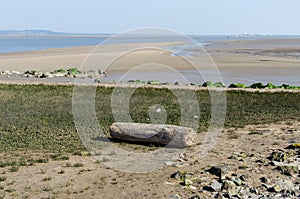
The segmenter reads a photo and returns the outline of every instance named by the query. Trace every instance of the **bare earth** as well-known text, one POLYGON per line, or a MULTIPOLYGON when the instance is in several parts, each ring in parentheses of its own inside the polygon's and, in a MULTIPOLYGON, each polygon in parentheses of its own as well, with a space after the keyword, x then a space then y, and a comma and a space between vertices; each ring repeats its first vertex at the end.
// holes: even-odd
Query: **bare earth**
MULTIPOLYGON (((210 184, 213 179, 219 178, 205 171, 213 166, 224 164, 230 167, 226 177, 246 175, 245 183, 250 187, 255 187, 261 192, 266 192, 266 186, 272 187, 275 183, 281 180, 288 180, 294 182, 299 182, 299 175, 295 174, 291 176, 282 174, 273 166, 269 164, 271 161, 267 159, 273 152, 283 150, 292 143, 299 142, 300 123, 295 121, 288 121, 275 124, 254 126, 254 125, 239 129, 226 129, 220 134, 214 149, 203 158, 199 158, 199 145, 189 149, 172 161, 184 167, 168 166, 162 169, 147 173, 128 173, 107 167, 105 163, 97 161, 91 156, 86 157, 69 155, 70 159, 63 161, 50 161, 47 163, 42 163, 27 167, 22 167, 16 172, 9 171, 9 168, 0 168, 0 176, 7 176, 6 180, 0 183, 4 190, 0 190, 0 194, 8 198, 129 198, 169 198, 177 194, 182 198, 189 198, 196 195, 201 195, 205 198, 212 198, 213 196, 210 191, 203 191, 203 187, 210 184), (180 180, 169 177, 177 171, 183 171, 191 172, 195 178, 193 186, 184 186, 180 184, 180 180), (260 178, 266 177, 269 181, 262 184, 260 178), (77 163, 83 163, 80 167, 71 166, 77 163), (9 193, 7 190, 13 190, 9 193)), ((291 162, 300 168, 300 160, 291 158, 286 162, 291 162)), ((199 144, 200 144, 205 133, 199 135, 199 144)))

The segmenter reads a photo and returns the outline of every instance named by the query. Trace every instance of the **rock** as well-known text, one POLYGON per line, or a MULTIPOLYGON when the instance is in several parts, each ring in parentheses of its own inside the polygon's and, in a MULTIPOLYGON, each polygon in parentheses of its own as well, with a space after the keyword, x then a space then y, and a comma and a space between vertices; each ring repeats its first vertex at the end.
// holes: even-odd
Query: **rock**
POLYGON ((25 71, 25 73, 23 74, 27 75, 31 75, 35 77, 39 77, 37 76, 41 75, 41 72, 37 70, 33 70, 29 71, 25 71))
POLYGON ((189 179, 185 179, 184 182, 184 186, 189 186, 193 184, 194 183, 190 180, 189 179))
POLYGON ((147 84, 154 85, 160 85, 162 83, 156 80, 150 80, 152 81, 148 81, 147 84))
POLYGON ((13 73, 11 71, 7 70, 3 71, 0 73, 6 75, 11 75, 13 73))
POLYGON ((64 77, 68 74, 60 73, 56 73, 51 75, 54 77, 64 77))
POLYGON ((241 186, 243 182, 242 181, 240 178, 231 178, 231 181, 235 183, 237 186, 241 186))
POLYGON ((241 158, 245 158, 251 156, 249 154, 244 152, 241 152, 237 154, 236 155, 241 158))
POLYGON ((277 184, 275 185, 271 188, 268 190, 272 192, 277 192, 277 193, 281 191, 282 189, 283 188, 279 185, 277 184))
POLYGON ((164 162, 166 166, 171 166, 179 168, 184 167, 190 165, 187 163, 181 162, 167 161, 165 162, 164 162))
POLYGON ((262 183, 264 184, 261 184, 260 188, 267 190, 269 190, 271 187, 269 185, 262 183))
POLYGON ((241 165, 237 168, 242 169, 246 169, 250 167, 247 165, 241 165))
POLYGON ((175 194, 173 195, 172 195, 168 198, 173 199, 181 199, 181 198, 179 194, 175 194))
POLYGON ((175 185, 175 183, 169 182, 165 182, 166 185, 175 185))
POLYGON ((99 69, 98 71, 98 75, 106 75, 107 73, 103 70, 99 69))
POLYGON ((227 193, 229 197, 229 198, 240 197, 238 195, 238 191, 235 189, 230 189, 230 191, 229 189, 227 193))
POLYGON ((293 176, 293 175, 298 173, 299 171, 298 167, 295 165, 280 165, 282 166, 278 166, 276 169, 280 171, 283 175, 293 176))
POLYGON ((229 170, 230 170, 228 166, 226 165, 220 165, 216 166, 213 166, 209 169, 207 171, 212 174, 218 176, 220 181, 225 180, 226 178, 226 176, 229 170))
POLYGON ((24 74, 23 76, 27 78, 30 78, 35 77, 33 75, 29 74, 24 74))
POLYGON ((224 199, 226 198, 222 195, 224 194, 219 193, 215 194, 216 195, 212 198, 219 199, 224 199))
POLYGON ((202 199, 202 197, 200 195, 196 195, 189 198, 190 199, 202 199))
POLYGON ((185 173, 180 171, 177 171, 177 172, 171 175, 170 177, 178 180, 182 180, 185 175, 185 173))
POLYGON ((194 178, 193 177, 194 174, 190 172, 185 172, 177 171, 177 172, 171 175, 170 177, 178 180, 182 180, 194 178))
POLYGON ((247 180, 251 178, 252 177, 248 174, 246 173, 242 175, 241 174, 240 178, 242 181, 247 182, 247 180))
POLYGON ((219 181, 213 180, 210 187, 211 187, 211 189, 217 192, 221 191, 222 187, 222 183, 217 182, 219 181))
POLYGON ((277 151, 279 152, 272 152, 271 156, 268 158, 268 159, 272 161, 283 162, 286 160, 286 153, 284 152, 277 151))
POLYGON ((229 180, 225 180, 223 183, 223 190, 227 190, 234 189, 236 187, 235 183, 229 180))
POLYGON ((260 179, 262 183, 269 183, 271 181, 269 179, 265 177, 261 177, 260 179))
POLYGON ((22 73, 18 71, 11 71, 11 74, 21 75, 22 73))
POLYGON ((189 188, 191 190, 197 190, 198 188, 192 185, 190 185, 189 188))
POLYGON ((257 195, 259 194, 259 190, 258 192, 257 188, 252 187, 250 188, 249 189, 250 193, 253 193, 257 195))
POLYGON ((46 73, 43 73, 37 77, 41 78, 44 78, 51 77, 51 74, 48 72, 44 72, 46 73))
POLYGON ((110 134, 113 138, 125 141, 139 142, 148 143, 154 143, 164 145, 168 145, 168 146, 180 148, 189 147, 195 144, 196 132, 191 128, 183 127, 172 125, 156 125, 152 124, 134 123, 128 123, 118 122, 110 125, 110 134))
POLYGON ((280 192, 282 190, 286 192, 293 192, 295 191, 295 187, 294 183, 288 180, 281 180, 283 181, 279 181, 273 186, 273 190, 276 192, 280 192), (275 191, 278 190, 279 190, 280 188, 280 191, 275 191))
POLYGON ((290 145, 286 148, 289 149, 300 149, 300 143, 294 143, 290 145))

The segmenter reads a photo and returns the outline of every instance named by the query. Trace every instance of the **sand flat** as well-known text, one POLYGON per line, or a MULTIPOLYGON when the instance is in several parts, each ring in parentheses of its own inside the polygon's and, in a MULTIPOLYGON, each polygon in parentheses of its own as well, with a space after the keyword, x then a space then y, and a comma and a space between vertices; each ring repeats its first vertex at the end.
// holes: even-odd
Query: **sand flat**
MULTIPOLYGON (((278 84, 282 82, 299 85, 300 69, 300 58, 297 53, 300 49, 300 39, 265 39, 263 40, 231 41, 217 41, 206 47, 208 54, 203 51, 197 54, 197 52, 186 60, 187 57, 172 56, 170 51, 166 50, 164 47, 184 44, 181 42, 150 43, 112 44, 103 45, 95 50, 94 46, 64 48, 62 49, 52 49, 36 51, 17 53, 4 54, 0 55, 0 70, 13 70, 22 72, 35 69, 43 71, 51 71, 60 68, 66 68, 76 67, 83 70, 96 69, 107 69, 110 76, 133 70, 139 70, 139 66, 150 63, 157 63, 167 67, 171 67, 177 70, 195 70, 189 62, 191 60, 200 68, 202 73, 211 73, 213 61, 220 71, 224 79, 225 83, 235 82, 248 83, 255 81, 271 81, 278 84), (128 53, 128 49, 135 49, 128 53), (107 64, 111 67, 106 68, 107 64), (286 53, 291 51, 292 54, 286 53)), ((166 76, 166 80, 172 79, 172 74, 166 76)), ((153 72, 160 73, 153 68, 153 72)), ((214 77, 207 76, 214 81, 214 77)), ((145 71, 149 73, 149 69, 145 71)))

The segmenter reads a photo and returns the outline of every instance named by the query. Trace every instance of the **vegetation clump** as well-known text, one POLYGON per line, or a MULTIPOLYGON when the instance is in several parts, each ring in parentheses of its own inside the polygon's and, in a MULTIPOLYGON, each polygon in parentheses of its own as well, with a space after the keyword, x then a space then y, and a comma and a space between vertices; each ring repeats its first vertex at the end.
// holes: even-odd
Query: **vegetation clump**
POLYGON ((245 84, 237 83, 233 83, 229 85, 229 88, 246 88, 246 85, 245 84))

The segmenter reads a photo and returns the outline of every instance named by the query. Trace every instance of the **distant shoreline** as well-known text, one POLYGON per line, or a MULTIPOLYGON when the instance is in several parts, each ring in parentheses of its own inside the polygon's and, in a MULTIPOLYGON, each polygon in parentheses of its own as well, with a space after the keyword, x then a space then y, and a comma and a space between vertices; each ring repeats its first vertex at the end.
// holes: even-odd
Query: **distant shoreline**
MULTIPOLYGON (((184 56, 171 56, 172 52, 167 48, 170 46, 183 45, 179 42, 159 42, 153 43, 140 43, 112 44, 102 45, 98 52, 93 52, 96 59, 90 59, 86 60, 95 46, 89 46, 71 47, 5 54, 0 54, 0 71, 9 70, 24 72, 27 70, 52 71, 58 69, 78 68, 80 70, 87 71, 91 69, 99 69, 106 70, 108 61, 120 56, 120 52, 125 52, 129 49, 143 49, 131 53, 116 60, 107 72, 109 76, 118 78, 130 70, 132 75, 131 79, 139 79, 165 81, 169 81, 174 78, 173 74, 165 72, 167 70, 149 68, 145 71, 133 71, 134 67, 144 63, 160 63, 171 67, 176 71, 182 71, 190 78, 190 82, 200 84, 204 80, 191 71, 196 70, 184 60, 184 56), (83 66, 81 63, 88 62, 83 66), (152 49, 146 48, 151 47, 152 49)), ((300 86, 300 66, 300 39, 265 39, 267 40, 221 41, 214 41, 214 43, 205 47, 208 54, 217 67, 226 85, 233 83, 243 83, 249 85, 256 82, 271 82, 278 85, 285 84, 300 86)), ((215 76, 218 74, 210 68, 211 62, 203 62, 209 60, 206 54, 198 51, 193 51, 193 56, 187 57, 194 60, 201 70, 200 73, 206 77, 206 80, 210 80, 216 82, 215 76)))

